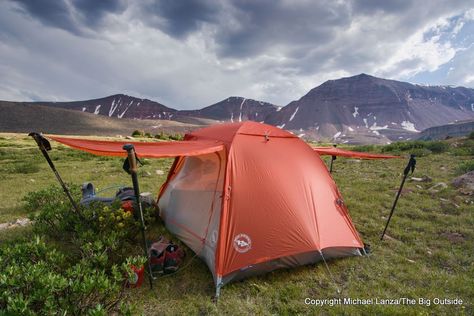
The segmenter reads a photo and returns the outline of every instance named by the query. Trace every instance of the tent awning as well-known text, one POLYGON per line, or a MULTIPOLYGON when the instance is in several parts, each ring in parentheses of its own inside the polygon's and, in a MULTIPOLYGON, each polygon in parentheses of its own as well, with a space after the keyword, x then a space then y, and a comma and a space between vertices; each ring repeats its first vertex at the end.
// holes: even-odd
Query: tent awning
POLYGON ((133 144, 138 157, 157 158, 185 156, 196 156, 220 151, 225 149, 224 145, 218 141, 201 140, 191 141, 147 142, 117 141, 90 140, 75 138, 70 138, 51 136, 47 137, 70 147, 91 153, 96 155, 105 156, 116 156, 125 157, 127 153, 122 146, 126 144, 133 144))
POLYGON ((313 150, 317 152, 319 155, 323 155, 338 156, 354 158, 363 159, 382 159, 401 158, 403 157, 398 156, 387 155, 379 154, 374 154, 363 152, 358 152, 332 147, 313 147, 313 150))

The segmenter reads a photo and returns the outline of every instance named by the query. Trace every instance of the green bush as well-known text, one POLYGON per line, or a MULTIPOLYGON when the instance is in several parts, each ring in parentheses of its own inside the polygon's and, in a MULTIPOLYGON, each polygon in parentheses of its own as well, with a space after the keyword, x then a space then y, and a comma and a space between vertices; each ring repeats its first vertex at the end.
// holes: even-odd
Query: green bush
MULTIPOLYGON (((141 254, 139 237, 140 225, 131 213, 121 208, 120 200, 108 205, 99 202, 80 207, 79 212, 74 210, 60 187, 53 186, 28 194, 24 199, 27 208, 31 213, 33 232, 42 236, 33 241, 22 242, 0 248, 0 311, 5 311, 9 314, 33 315, 38 314, 106 315, 112 313, 125 313, 129 307, 120 303, 124 293, 124 285, 131 275, 131 265, 141 266, 147 259, 136 254, 141 254)), ((79 200, 80 191, 78 185, 71 185, 70 189, 75 200, 79 200)), ((148 223, 152 221, 152 210, 146 210, 145 218, 148 223)))
POLYGON ((376 148, 378 148, 374 145, 359 145, 352 148, 353 151, 362 152, 372 152, 376 151, 376 148))
POLYGON ((130 270, 125 265, 120 266, 116 265, 107 271, 96 266, 90 258, 84 257, 80 260, 75 261, 47 244, 38 236, 35 240, 22 242, 0 248, 0 310, 7 314, 22 315, 52 315, 59 314, 82 315, 86 314, 101 315, 120 312, 129 313, 126 306, 121 304, 120 300, 123 295, 123 283, 130 270))
POLYGON ((152 138, 154 137, 150 134, 152 133, 146 132, 144 135, 145 136, 143 137, 152 138))
POLYGON ((469 135, 468 134, 468 139, 474 140, 474 131, 471 131, 469 135))
POLYGON ((410 151, 410 153, 417 154, 421 156, 425 156, 431 153, 441 153, 446 151, 449 149, 449 145, 447 143, 440 141, 422 141, 416 140, 418 141, 407 141, 395 142, 391 144, 387 145, 382 148, 382 152, 397 152, 410 151))
POLYGON ((474 170, 474 160, 469 160, 471 161, 466 161, 460 164, 457 168, 457 174, 460 175, 474 170))
POLYGON ((131 136, 136 137, 142 137, 144 134, 144 132, 139 130, 135 130, 135 132, 134 130, 131 136))

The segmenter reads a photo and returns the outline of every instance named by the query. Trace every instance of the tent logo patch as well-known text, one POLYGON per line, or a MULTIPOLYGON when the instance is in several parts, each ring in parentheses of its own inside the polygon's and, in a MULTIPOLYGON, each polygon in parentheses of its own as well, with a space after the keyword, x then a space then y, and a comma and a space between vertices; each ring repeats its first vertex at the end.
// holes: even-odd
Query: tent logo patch
POLYGON ((249 236, 245 234, 237 234, 239 235, 235 236, 233 243, 233 245, 236 251, 240 253, 244 253, 248 252, 251 248, 251 240, 249 236))

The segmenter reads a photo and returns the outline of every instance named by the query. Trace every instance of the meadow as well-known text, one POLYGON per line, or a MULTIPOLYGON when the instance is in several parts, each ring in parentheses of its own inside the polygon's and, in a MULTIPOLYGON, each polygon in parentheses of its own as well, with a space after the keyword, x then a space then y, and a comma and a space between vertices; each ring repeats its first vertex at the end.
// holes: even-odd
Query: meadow
MULTIPOLYGON (((352 149, 399 154, 406 157, 412 151, 419 155, 414 177, 430 177, 430 182, 407 181, 385 239, 381 241, 380 236, 399 186, 407 159, 367 161, 339 158, 334 163, 333 177, 343 195, 352 219, 364 242, 370 245, 371 253, 367 256, 328 261, 333 280, 322 263, 289 270, 281 270, 227 285, 222 290, 220 298, 216 304, 211 298, 214 293, 212 277, 205 264, 189 250, 182 270, 174 274, 155 280, 153 291, 145 283, 141 288, 127 290, 125 299, 135 305, 135 313, 150 315, 162 314, 171 315, 188 314, 275 315, 310 314, 341 315, 369 314, 388 315, 474 314, 474 197, 460 192, 451 185, 452 178, 473 169, 473 139, 452 139, 444 142, 395 144, 384 147, 374 146, 357 147, 352 149), (306 298, 315 300, 344 298, 378 300, 409 298, 416 300, 416 304, 388 305, 384 304, 357 305, 327 304, 318 306, 305 303, 306 298), (462 305, 450 305, 442 299, 462 299, 462 305), (430 190, 440 182, 446 184, 430 190), (425 299, 424 304, 419 304, 419 299, 425 299)), ((23 134, 0 134, 0 223, 11 221, 31 215, 24 206, 23 196, 55 183, 55 178, 32 140, 23 134)), ((100 190, 121 184, 130 185, 130 177, 122 169, 122 159, 96 156, 70 149, 53 142, 53 149, 50 154, 64 180, 69 183, 93 182, 100 190)), ((155 195, 163 182, 172 163, 171 159, 145 159, 139 173, 142 192, 148 191, 155 195)), ((22 238, 32 238, 32 230, 28 226, 0 230, 0 244, 12 244, 22 238)), ((166 232, 159 222, 150 229, 150 239, 166 232)))

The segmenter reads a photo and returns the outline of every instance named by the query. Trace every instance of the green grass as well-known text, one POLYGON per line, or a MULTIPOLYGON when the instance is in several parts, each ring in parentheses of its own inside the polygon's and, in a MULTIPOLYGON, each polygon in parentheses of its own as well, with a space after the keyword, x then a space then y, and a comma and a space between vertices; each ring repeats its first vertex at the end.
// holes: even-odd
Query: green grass
MULTIPOLYGON (((322 263, 289 270, 281 270, 226 285, 217 304, 210 301, 214 291, 212 277, 206 265, 187 250, 186 267, 175 275, 156 280, 151 291, 145 283, 142 288, 128 291, 129 301, 136 303, 139 312, 151 315, 161 314, 176 315, 180 314, 277 315, 309 314, 346 315, 368 314, 387 315, 435 315, 439 314, 472 315, 474 294, 474 197, 461 194, 449 185, 462 167, 473 161, 467 141, 450 140, 444 144, 388 147, 370 146, 362 148, 375 152, 398 153, 406 156, 414 150, 426 150, 425 155, 419 158, 414 176, 419 177, 426 175, 433 179, 432 183, 407 182, 387 233, 392 239, 381 242, 379 238, 398 188, 407 159, 367 161, 339 158, 334 163, 334 178, 348 206, 352 219, 364 242, 371 245, 372 253, 367 257, 353 257, 327 262, 341 293, 337 293, 333 282, 322 263), (431 299, 431 306, 413 305, 328 306, 318 307, 303 304, 306 297, 317 299, 333 298, 392 299, 403 297, 431 299), (433 305, 433 298, 460 298, 466 303, 461 306, 433 305), (428 189, 439 181, 448 184, 448 188, 432 194, 428 189), (462 149, 462 156, 457 154, 462 149)), ((39 170, 32 172, 4 172, 0 182, 0 222, 26 216, 21 199, 26 194, 55 182, 53 175, 29 138, 16 136, 10 139, 0 138, 0 168, 14 171, 13 165, 37 166, 39 170)), ((98 157, 71 150, 53 142, 52 156, 65 181, 79 183, 90 181, 102 188, 115 184, 130 184, 129 176, 123 172, 121 159, 98 157)), ((147 177, 140 177, 142 191, 156 192, 165 178, 172 160, 150 160, 141 169, 140 174, 152 173, 147 177), (165 175, 156 176, 155 169, 165 170, 165 175)), ((0 233, 0 242, 12 242, 17 238, 30 234, 27 227, 0 233)), ((163 227, 152 227, 151 237, 154 238, 163 232, 163 227)))

